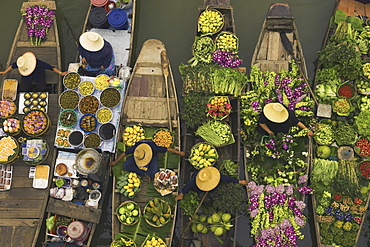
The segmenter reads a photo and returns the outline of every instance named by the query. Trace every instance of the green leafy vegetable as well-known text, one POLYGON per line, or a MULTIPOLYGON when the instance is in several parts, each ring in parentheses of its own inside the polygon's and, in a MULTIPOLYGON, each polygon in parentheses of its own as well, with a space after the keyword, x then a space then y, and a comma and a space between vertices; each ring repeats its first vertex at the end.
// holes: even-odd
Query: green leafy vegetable
POLYGON ((199 205, 201 200, 197 193, 194 191, 190 191, 190 192, 184 195, 182 200, 180 201, 180 205, 183 210, 185 215, 187 215, 192 216, 199 205))
POLYGON ((357 129, 359 134, 364 137, 369 138, 370 138, 370 130, 369 126, 370 118, 370 110, 364 110, 360 112, 359 115, 354 117, 355 119, 355 123, 354 121, 355 126, 357 129))

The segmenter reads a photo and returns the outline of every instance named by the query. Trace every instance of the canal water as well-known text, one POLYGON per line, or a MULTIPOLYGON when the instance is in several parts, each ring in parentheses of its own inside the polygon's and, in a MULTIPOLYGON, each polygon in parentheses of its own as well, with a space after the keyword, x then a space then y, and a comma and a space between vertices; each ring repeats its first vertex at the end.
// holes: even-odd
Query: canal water
MULTIPOLYGON (((137 7, 132 60, 132 67, 144 41, 151 38, 159 39, 165 44, 179 93, 181 91, 181 78, 177 67, 191 58, 191 46, 194 38, 198 8, 203 4, 203 0, 137 0, 137 7)), ((320 48, 336 0, 285 0, 290 6, 296 21, 308 69, 309 80, 312 80, 314 73, 314 65, 317 53, 320 48)), ((234 10, 236 33, 240 40, 239 55, 244 61, 242 65, 249 71, 252 54, 269 5, 278 1, 266 0, 230 0, 234 10)), ((55 0, 57 4, 57 21, 59 30, 63 65, 62 70, 66 70, 69 63, 75 61, 77 51, 76 46, 76 41, 80 35, 90 1, 86 0, 55 0)), ((1 8, 0 15, 0 28, 2 32, 0 36, 0 65, 1 69, 7 66, 7 59, 20 18, 20 8, 23 1, 19 0, 6 1, 2 0, 0 4, 1 8)), ((111 241, 111 209, 110 198, 106 198, 104 205, 104 212, 93 241, 92 247, 108 247, 111 241)), ((247 220, 239 227, 238 236, 238 242, 243 246, 252 246, 248 236, 249 229, 247 220)), ((299 242, 301 246, 314 246, 313 230, 306 226, 303 232, 306 236, 305 240, 299 242)), ((358 246, 367 246, 366 242, 362 237, 358 246)))

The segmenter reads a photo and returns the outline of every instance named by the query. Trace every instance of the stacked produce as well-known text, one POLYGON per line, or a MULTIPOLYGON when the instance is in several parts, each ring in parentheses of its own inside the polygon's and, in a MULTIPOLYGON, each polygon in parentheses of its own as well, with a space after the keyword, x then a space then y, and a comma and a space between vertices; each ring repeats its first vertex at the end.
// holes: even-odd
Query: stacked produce
POLYGON ((216 97, 212 97, 207 104, 207 116, 209 116, 213 118, 213 119, 222 120, 227 117, 230 113, 232 108, 229 100, 228 97, 224 96, 214 96, 216 97))
POLYGON ((155 132, 153 137, 153 141, 157 146, 166 147, 168 148, 169 147, 172 145, 173 139, 172 135, 170 131, 163 129, 161 129, 155 132))
POLYGON ((368 139, 364 138, 360 138, 356 143, 354 149, 359 155, 368 158, 366 157, 370 156, 370 141, 368 139))
POLYGON ((135 224, 139 221, 140 217, 140 208, 137 203, 136 203, 132 201, 127 201, 123 203, 116 209, 117 216, 120 222, 126 225, 131 225, 135 224))
POLYGON ((217 32, 220 31, 224 24, 224 20, 222 14, 218 11, 214 9, 207 9, 201 13, 198 20, 198 31, 203 33, 206 34, 212 34, 217 32))
POLYGON ((199 127, 195 133, 195 134, 200 136, 207 142, 217 147, 224 145, 229 142, 229 141, 231 137, 231 131, 230 126, 226 123, 222 121, 214 120, 210 120, 199 127))
POLYGON ((187 62, 192 66, 196 66, 199 62, 206 63, 211 63, 213 58, 212 59, 212 54, 215 50, 215 45, 213 41, 210 37, 206 36, 200 37, 197 36, 194 41, 192 49, 193 56, 194 57, 187 62))
POLYGON ((209 144, 205 143, 199 143, 201 144, 196 144, 192 147, 191 152, 189 158, 189 162, 197 169, 201 169, 205 167, 212 166, 214 162, 218 159, 218 155, 216 149, 209 144))
POLYGON ((123 135, 123 139, 126 145, 128 146, 132 146, 137 142, 141 140, 145 139, 145 133, 143 127, 142 127, 138 125, 135 125, 131 126, 126 126, 123 135))
POLYGON ((133 198, 138 191, 140 190, 141 186, 141 180, 139 176, 135 173, 133 172, 129 172, 131 173, 126 172, 117 178, 116 185, 116 189, 122 194, 130 198, 133 198))
POLYGON ((225 160, 221 163, 220 167, 222 168, 220 170, 221 174, 224 174, 229 176, 236 177, 238 176, 238 167, 239 167, 238 163, 234 163, 233 161, 229 160, 225 160))
POLYGON ((232 228, 233 226, 231 223, 231 214, 219 211, 219 212, 213 214, 207 217, 208 216, 204 214, 200 215, 194 215, 196 216, 192 219, 192 223, 191 230, 195 233, 200 233, 207 234, 209 229, 210 230, 214 233, 215 236, 220 236, 224 234, 232 228))
POLYGON ((333 143, 335 139, 334 136, 334 131, 332 126, 328 124, 319 123, 315 132, 315 136, 314 137, 317 143, 318 143, 321 145, 329 145, 333 143))
POLYGON ((216 41, 216 49, 218 49, 222 51, 237 51, 238 49, 238 40, 237 36, 232 33, 224 32, 222 32, 217 36, 216 41))
POLYGON ((142 245, 142 247, 165 247, 167 246, 163 240, 159 237, 148 235, 146 239, 142 245))
POLYGON ((8 134, 10 134, 10 135, 19 133, 19 132, 21 128, 21 124, 19 119, 12 117, 5 119, 2 124, 3 127, 3 131, 8 134))
POLYGON ((148 202, 144 209, 144 217, 147 223, 150 225, 155 227, 159 227, 163 226, 169 222, 171 218, 171 209, 168 203, 165 201, 158 198, 154 198, 148 202))

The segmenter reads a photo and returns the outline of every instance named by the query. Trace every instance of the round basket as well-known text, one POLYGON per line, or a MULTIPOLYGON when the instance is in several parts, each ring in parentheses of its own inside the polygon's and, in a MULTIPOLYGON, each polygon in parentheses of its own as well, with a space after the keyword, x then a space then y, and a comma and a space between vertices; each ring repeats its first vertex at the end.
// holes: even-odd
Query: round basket
POLYGON ((114 138, 116 134, 116 126, 111 123, 104 123, 106 124, 102 124, 99 128, 99 135, 101 138, 101 139, 105 141, 110 140, 114 138))
POLYGON ((199 170, 205 167, 212 166, 213 166, 219 157, 219 156, 216 149, 212 144, 205 142, 202 142, 195 144, 191 149, 188 161, 193 165, 194 168, 199 170), (208 151, 201 151, 204 153, 200 153, 199 149, 206 150, 208 150, 208 151), (212 155, 208 152, 211 150, 215 150, 212 154, 212 155), (207 159, 208 162, 203 161, 203 162, 200 161, 206 159, 207 159), (203 149, 204 147, 205 145, 207 148, 203 149), (209 151, 208 148, 208 146, 210 146, 209 151), (212 158, 206 158, 208 157, 214 157, 212 158), (208 159, 214 159, 210 161, 208 159), (202 145, 202 148, 199 146, 202 145))
MULTIPOLYGON (((125 244, 121 241, 123 240, 114 240, 110 245, 110 247, 114 247, 118 245, 116 244, 122 244, 119 246, 125 246, 125 244)), ((120 237, 125 239, 125 241, 132 241, 132 242, 132 245, 128 245, 131 247, 137 247, 136 243, 134 241, 133 243, 132 239, 125 237, 120 237)))
POLYGON ((12 136, 2 136, 4 137, 0 137, 0 144, 4 144, 5 148, 3 148, 3 151, 8 151, 6 152, 11 153, 7 158, 7 160, 5 160, 6 156, 2 157, 2 161, 0 161, 0 164, 9 164, 13 163, 19 158, 20 148, 18 141, 12 136))
POLYGON ((59 102, 58 100, 59 106, 63 109, 74 109, 78 106, 80 98, 77 92, 73 90, 65 90, 59 97, 59 102))
POLYGON ((84 147, 87 148, 97 148, 99 147, 101 143, 101 139, 99 135, 96 133, 89 133, 85 135, 84 140, 84 147))
POLYGON ((10 117, 14 115, 17 109, 17 108, 16 104, 12 101, 4 100, 0 100, 0 118, 6 118, 10 117))
POLYGON ((174 138, 172 134, 168 129, 160 128, 155 131, 152 138, 153 142, 158 146, 164 147, 168 147, 166 148, 173 146, 173 142, 174 138))
POLYGON ((93 94, 93 93, 95 90, 95 86, 93 82, 89 81, 85 81, 81 82, 78 86, 78 92, 82 95, 84 96, 93 94))
POLYGON ((347 82, 340 85, 337 90, 337 95, 340 97, 344 97, 348 99, 352 99, 357 95, 357 91, 354 85, 350 83, 347 82), (352 91, 350 92, 352 93, 347 93, 348 90, 352 91), (344 90, 345 89, 347 90, 344 90))
POLYGON ((98 75, 95 79, 95 88, 98 90, 103 90, 109 87, 110 83, 110 77, 108 75, 102 74, 100 75, 98 75))
POLYGON ((75 111, 71 109, 65 109, 60 113, 59 118, 59 124, 64 127, 67 128, 71 128, 75 126, 77 122, 77 115, 75 111))
POLYGON ((141 211, 139 205, 135 202, 130 200, 128 201, 123 202, 116 208, 115 213, 119 221, 124 225, 132 225, 136 224, 139 220, 141 216, 141 211), (138 214, 139 215, 135 216, 135 220, 130 224, 126 223, 126 221, 123 221, 120 216, 122 215, 119 213, 119 209, 122 207, 126 207, 125 206, 130 203, 133 203, 135 206, 134 210, 138 210, 138 214))
MULTIPOLYGON (((44 163, 47 158, 49 154, 49 148, 48 144, 45 139, 39 137, 37 138, 30 138, 27 140, 42 140, 42 145, 41 149, 39 148, 38 152, 37 150, 38 156, 34 158, 38 158, 38 159, 29 160, 25 160, 25 156, 27 155, 23 155, 23 161, 28 164, 33 165, 38 165, 44 163), (39 158, 38 157, 41 155, 41 157, 39 158)), ((23 154, 23 151, 22 152, 23 154)))
POLYGON ((105 107, 101 107, 103 108, 98 109, 96 113, 95 114, 96 117, 98 122, 103 124, 111 121, 113 117, 113 111, 109 108, 105 107))
POLYGON ((223 31, 216 35, 215 41, 216 49, 220 49, 222 51, 233 52, 237 53, 238 52, 239 44, 239 40, 237 36, 233 33, 228 31, 223 31), (235 40, 235 44, 232 44, 232 46, 228 46, 228 44, 224 45, 222 40, 227 38, 235 40))
POLYGON ((101 104, 105 107, 112 108, 116 107, 120 102, 121 100, 121 95, 119 91, 115 88, 107 88, 102 91, 100 95, 100 100, 101 104))
POLYGON ((100 103, 97 97, 96 97, 92 95, 89 95, 82 97, 78 105, 79 109, 79 111, 83 114, 93 114, 98 110, 100 103))
POLYGON ((356 154, 366 159, 369 159, 370 157, 370 152, 367 152, 366 149, 361 148, 365 146, 370 146, 370 141, 366 138, 362 137, 361 136, 355 144, 353 148, 355 150, 356 154))
POLYGON ((95 130, 98 124, 96 119, 95 115, 91 114, 85 114, 80 118, 79 125, 80 129, 86 133, 90 133, 95 130))
POLYGON ((30 136, 35 137, 41 136, 47 133, 50 129, 50 120, 48 115, 44 112, 40 110, 32 110, 23 116, 21 123, 22 132, 23 131, 26 135, 30 136))
POLYGON ((11 117, 4 119, 4 121, 2 122, 2 126, 4 133, 5 133, 10 136, 14 136, 18 135, 21 131, 21 121, 16 117, 11 117), (12 125, 18 125, 18 128, 13 126, 9 126, 9 122, 12 125), (11 127, 12 129, 11 131, 9 131, 9 127, 11 127), (13 130, 14 127, 15 128, 14 131, 13 130))
MULTIPOLYGON (((171 209, 170 205, 165 201, 161 199, 156 198, 149 201, 148 202, 144 208, 143 214, 145 220, 150 226, 158 228, 163 226, 167 224, 171 219, 171 217, 168 217, 164 223, 158 224, 153 223, 153 220, 149 220, 148 218, 156 216, 159 218, 154 212, 149 212, 149 208, 154 208, 150 206, 151 201, 152 202, 154 203, 154 199, 158 199, 159 203, 163 203, 166 204, 169 209, 169 213, 165 213, 171 215, 172 210, 171 209)), ((163 207, 158 207, 158 205, 155 205, 155 208, 159 209, 163 207)), ((161 216, 161 217, 165 218, 162 216, 161 216)))
POLYGON ((125 126, 123 134, 123 140, 125 144, 125 145, 130 147, 134 145, 135 145, 135 143, 141 140, 142 140, 141 137, 143 135, 145 139, 145 131, 143 127, 139 125, 134 125, 132 126, 125 126), (141 132, 133 135, 135 135, 134 137, 136 138, 130 139, 129 136, 134 133, 130 133, 128 130, 132 129, 130 128, 135 129, 135 128, 140 130, 138 131, 141 132))
POLYGON ((365 84, 367 85, 362 88, 359 84, 358 80, 356 80, 355 85, 356 91, 359 93, 357 94, 366 95, 370 95, 370 91, 366 90, 369 88, 370 88, 370 83, 369 79, 365 78, 367 79, 361 78, 363 79, 359 79, 365 84))
POLYGON ((344 97, 341 97, 332 103, 332 108, 335 113, 340 116, 348 116, 354 109, 354 108, 349 100, 350 99, 348 99, 344 97), (339 103, 340 102, 346 102, 346 103, 349 107, 348 111, 346 112, 338 112, 337 109, 343 109, 343 104, 339 103), (338 108, 336 107, 334 106, 338 106, 338 108))
POLYGON ((80 146, 84 141, 84 134, 83 132, 78 130, 73 130, 68 136, 68 142, 71 146, 76 147, 80 146))
POLYGON ((360 161, 359 168, 360 172, 362 176, 366 179, 370 179, 370 161, 362 161, 361 163, 360 161))
POLYGON ((207 106, 207 116, 208 116, 213 119, 218 120, 223 120, 228 117, 231 111, 231 106, 229 98, 226 96, 214 96, 209 99, 207 106), (225 113, 221 115, 220 113, 225 113))
POLYGON ((205 35, 212 35, 221 31, 224 26, 224 21, 225 23, 224 17, 222 13, 216 9, 211 9, 207 8, 199 15, 197 23, 198 23, 198 32, 200 32, 204 34, 205 35), (213 13, 212 12, 216 14, 220 19, 221 17, 221 25, 218 25, 220 26, 214 28, 214 25, 213 25, 215 22, 214 18, 210 17, 209 19, 209 13, 213 13), (209 25, 212 25, 211 29, 209 29, 209 25), (202 20, 207 20, 206 22, 202 22, 202 20))
POLYGON ((81 76, 76 72, 68 72, 63 78, 63 85, 68 89, 73 89, 77 88, 81 81, 81 76))

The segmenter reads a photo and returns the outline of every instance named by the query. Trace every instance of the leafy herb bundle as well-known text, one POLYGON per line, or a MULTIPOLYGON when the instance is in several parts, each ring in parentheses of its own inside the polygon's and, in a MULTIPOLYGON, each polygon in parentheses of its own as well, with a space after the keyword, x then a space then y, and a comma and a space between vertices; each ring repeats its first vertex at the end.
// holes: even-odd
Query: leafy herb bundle
POLYGON ((228 212, 234 214, 238 214, 242 209, 242 204, 244 203, 245 199, 244 200, 245 194, 244 196, 245 191, 241 185, 237 183, 224 183, 220 185, 219 185, 215 191, 211 193, 209 193, 211 201, 212 200, 213 201, 212 206, 217 210, 224 212, 228 212))
POLYGON ((180 201, 180 205, 183 210, 185 215, 188 215, 192 216, 199 205, 201 200, 197 193, 194 191, 190 191, 190 192, 184 195, 182 200, 180 201))
POLYGON ((181 117, 184 121, 186 126, 189 128, 193 128, 202 124, 202 123, 207 121, 207 117, 206 115, 207 109, 206 104, 207 104, 210 97, 214 96, 213 94, 209 93, 204 93, 192 91, 189 91, 187 95, 183 97, 183 108, 181 112, 180 113, 181 117))

